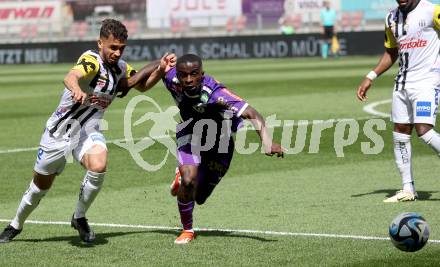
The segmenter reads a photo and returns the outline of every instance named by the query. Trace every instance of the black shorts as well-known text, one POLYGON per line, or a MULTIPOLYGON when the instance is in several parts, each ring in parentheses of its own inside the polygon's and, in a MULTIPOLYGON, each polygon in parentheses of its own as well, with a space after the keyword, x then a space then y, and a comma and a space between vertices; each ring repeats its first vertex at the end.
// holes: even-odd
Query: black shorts
POLYGON ((334 33, 334 27, 332 26, 324 26, 324 38, 327 39, 331 39, 333 37, 334 33))

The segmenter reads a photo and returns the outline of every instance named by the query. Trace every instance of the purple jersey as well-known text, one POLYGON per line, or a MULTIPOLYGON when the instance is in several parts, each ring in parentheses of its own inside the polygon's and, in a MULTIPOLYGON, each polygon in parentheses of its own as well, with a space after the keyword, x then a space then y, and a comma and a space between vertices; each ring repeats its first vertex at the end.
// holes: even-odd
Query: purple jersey
POLYGON ((190 164, 191 165, 201 165, 217 173, 216 177, 221 177, 226 173, 233 155, 234 143, 230 135, 222 135, 223 125, 227 125, 228 131, 232 132, 236 132, 239 125, 242 121, 240 117, 248 104, 230 91, 223 85, 210 76, 204 75, 202 79, 202 87, 199 96, 190 96, 184 93, 176 75, 176 69, 172 68, 167 74, 163 80, 164 84, 171 94, 180 110, 180 114, 184 122, 178 125, 176 132, 178 161, 180 165, 190 164), (200 138, 200 145, 210 142, 206 134, 202 137, 198 137, 193 134, 196 125, 198 121, 207 119, 215 121, 217 128, 217 133, 215 136, 215 143, 209 151, 201 151, 199 145, 194 145, 193 138, 200 138), (222 136, 230 136, 226 139, 222 139, 222 136), (224 124, 225 120, 230 122, 228 124, 224 124), (214 159, 217 163, 211 163, 214 159), (220 168, 217 166, 224 166, 220 168))
POLYGON ((180 110, 180 114, 183 120, 186 121, 193 118, 196 121, 200 119, 211 119, 216 121, 217 123, 222 121, 226 118, 232 120, 231 130, 235 132, 243 119, 239 118, 248 105, 244 100, 234 94, 222 84, 210 76, 204 75, 202 79, 202 88, 199 96, 190 96, 184 93, 176 75, 176 69, 172 68, 166 75, 163 81, 166 87, 171 94, 180 110))

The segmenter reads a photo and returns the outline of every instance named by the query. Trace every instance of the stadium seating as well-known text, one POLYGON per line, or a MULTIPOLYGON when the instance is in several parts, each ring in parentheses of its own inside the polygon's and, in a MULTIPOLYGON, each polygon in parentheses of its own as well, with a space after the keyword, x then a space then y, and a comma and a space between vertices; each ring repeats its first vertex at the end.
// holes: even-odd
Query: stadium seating
POLYGON ((229 34, 233 34, 241 32, 245 30, 247 26, 247 17, 243 15, 236 17, 229 17, 226 22, 225 27, 227 33, 229 34))
POLYGON ((170 18, 170 29, 173 34, 177 35, 181 35, 189 29, 190 25, 189 20, 186 18, 178 18, 180 19, 174 18, 170 18))
POLYGON ((22 27, 20 33, 20 37, 24 40, 29 40, 34 38, 37 37, 38 33, 38 25, 31 25, 27 24, 23 26, 22 27))
POLYGON ((364 13, 361 11, 353 11, 351 12, 343 12, 341 15, 340 22, 340 26, 343 32, 344 31, 350 31, 361 30, 362 26, 364 22, 364 13))
POLYGON ((126 20, 122 23, 126 26, 129 36, 132 36, 136 34, 138 30, 138 21, 136 20, 126 20))
POLYGON ((77 22, 73 22, 70 28, 69 33, 69 37, 74 38, 82 39, 87 35, 89 28, 89 26, 87 22, 83 21, 79 21, 77 22))

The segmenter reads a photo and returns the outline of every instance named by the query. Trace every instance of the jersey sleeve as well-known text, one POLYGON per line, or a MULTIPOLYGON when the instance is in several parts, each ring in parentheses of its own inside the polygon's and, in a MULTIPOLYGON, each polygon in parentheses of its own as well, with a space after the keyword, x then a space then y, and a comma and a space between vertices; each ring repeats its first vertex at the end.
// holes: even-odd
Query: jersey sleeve
POLYGON ((126 63, 126 68, 125 77, 128 78, 132 77, 136 72, 136 71, 130 64, 126 63))
POLYGON ((216 90, 214 92, 211 96, 209 102, 218 105, 222 106, 225 111, 231 111, 234 117, 240 117, 244 111, 248 106, 248 102, 247 104, 243 99, 236 95, 227 88, 223 87, 216 90))
POLYGON ((173 80, 176 76, 176 71, 175 67, 174 67, 170 69, 162 79, 163 83, 167 89, 173 88, 172 87, 173 80))
POLYGON ((93 77, 98 73, 99 69, 99 63, 97 59, 93 56, 89 54, 85 54, 81 55, 76 64, 72 69, 73 70, 77 70, 81 71, 85 78, 86 77, 93 77))
POLYGON ((440 5, 435 5, 433 20, 433 24, 435 29, 438 31, 440 31, 440 5))
POLYGON ((385 25, 385 29, 384 46, 387 48, 394 48, 398 47, 397 40, 396 40, 391 28, 392 26, 392 14, 391 12, 386 16, 385 25))
POLYGON ((385 37, 384 46, 387 48, 396 48, 397 46, 397 42, 390 28, 386 27, 385 30, 385 37))

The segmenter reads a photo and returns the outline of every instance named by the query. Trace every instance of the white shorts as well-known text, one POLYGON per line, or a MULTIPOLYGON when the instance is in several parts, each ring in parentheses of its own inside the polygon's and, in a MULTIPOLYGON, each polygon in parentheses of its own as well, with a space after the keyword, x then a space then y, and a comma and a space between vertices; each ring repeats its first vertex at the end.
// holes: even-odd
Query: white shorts
POLYGON ((34 168, 35 172, 44 175, 56 174, 57 175, 61 174, 65 166, 67 158, 72 154, 77 161, 81 162, 83 156, 92 146, 99 145, 107 150, 105 138, 101 132, 95 131, 87 134, 83 133, 80 134, 78 141, 73 141, 75 140, 59 137, 61 138, 56 138, 51 135, 47 129, 46 129, 41 139, 34 168))
POLYGON ((416 89, 403 89, 405 90, 394 91, 392 101, 392 123, 408 124, 421 123, 435 125, 439 101, 439 89, 424 90, 416 89))

